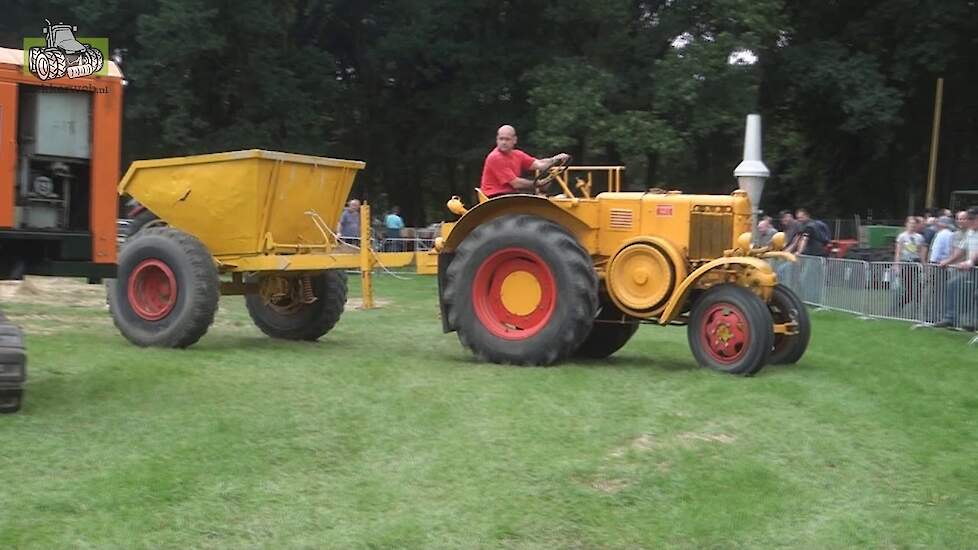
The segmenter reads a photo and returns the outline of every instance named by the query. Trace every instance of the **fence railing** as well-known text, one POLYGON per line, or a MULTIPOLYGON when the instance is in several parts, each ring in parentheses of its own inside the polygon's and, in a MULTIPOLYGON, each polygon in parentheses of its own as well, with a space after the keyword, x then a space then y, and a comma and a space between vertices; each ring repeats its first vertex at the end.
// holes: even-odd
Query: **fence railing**
POLYGON ((974 332, 978 323, 978 269, 962 269, 917 263, 879 262, 866 262, 857 260, 804 256, 799 256, 797 262, 776 262, 775 267, 781 283, 791 288, 808 304, 873 318, 891 319, 929 325, 946 323, 953 327, 974 332))

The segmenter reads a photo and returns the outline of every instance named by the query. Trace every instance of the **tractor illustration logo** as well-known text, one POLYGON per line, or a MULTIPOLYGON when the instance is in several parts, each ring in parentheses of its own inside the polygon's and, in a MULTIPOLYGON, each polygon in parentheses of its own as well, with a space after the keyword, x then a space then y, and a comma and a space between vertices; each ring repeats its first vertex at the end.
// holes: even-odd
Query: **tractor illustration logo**
POLYGON ((103 51, 89 44, 85 44, 76 39, 75 34, 77 27, 64 24, 52 25, 49 20, 45 20, 48 26, 43 29, 45 36, 45 45, 41 47, 29 47, 29 71, 43 81, 64 77, 77 78, 91 75, 98 72, 102 69, 104 62, 103 51))

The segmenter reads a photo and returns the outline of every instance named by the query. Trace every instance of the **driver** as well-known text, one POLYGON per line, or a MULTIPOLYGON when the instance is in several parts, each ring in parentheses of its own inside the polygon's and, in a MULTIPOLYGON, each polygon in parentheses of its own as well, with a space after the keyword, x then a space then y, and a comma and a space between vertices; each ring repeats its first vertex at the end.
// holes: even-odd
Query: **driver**
POLYGON ((486 156, 481 182, 481 191, 489 198, 507 194, 522 193, 531 193, 535 188, 535 181, 521 177, 522 172, 538 170, 547 170, 559 162, 566 162, 569 157, 566 153, 560 153, 552 157, 544 159, 537 159, 516 148, 517 138, 515 127, 508 125, 503 125, 497 130, 496 147, 486 156))

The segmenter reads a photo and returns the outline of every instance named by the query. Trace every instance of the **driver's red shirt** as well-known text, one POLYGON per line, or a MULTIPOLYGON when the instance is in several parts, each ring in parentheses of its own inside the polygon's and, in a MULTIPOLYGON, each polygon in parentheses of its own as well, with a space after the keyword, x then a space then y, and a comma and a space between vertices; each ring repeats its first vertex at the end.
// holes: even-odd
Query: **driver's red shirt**
POLYGON ((537 159, 518 149, 514 149, 508 153, 503 153, 497 147, 487 155, 481 180, 481 190, 487 196, 493 196, 502 193, 511 193, 517 191, 509 184, 512 180, 520 176, 523 172, 531 169, 532 165, 537 159))

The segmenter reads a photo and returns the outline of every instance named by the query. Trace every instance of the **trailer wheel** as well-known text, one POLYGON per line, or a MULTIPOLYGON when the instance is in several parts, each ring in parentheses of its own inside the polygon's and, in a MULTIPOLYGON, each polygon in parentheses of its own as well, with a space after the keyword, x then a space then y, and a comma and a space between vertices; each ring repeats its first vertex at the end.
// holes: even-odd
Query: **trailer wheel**
POLYGON ((773 350, 769 359, 770 364, 793 364, 799 361, 807 349, 811 335, 811 326, 809 314, 802 300, 790 289, 782 285, 776 285, 769 307, 774 323, 783 323, 794 321, 798 324, 798 334, 792 335, 774 334, 773 350))
POLYGON ((563 227, 550 221, 531 215, 509 215, 500 217, 477 228, 462 242, 446 272, 442 306, 463 345, 473 351, 478 358, 492 362, 525 365, 550 365, 570 355, 590 331, 597 308, 597 278, 589 255, 563 227))
POLYGON ((609 300, 602 300, 601 308, 588 335, 575 352, 575 356, 592 359, 602 359, 610 356, 616 352, 628 342, 638 329, 639 323, 633 319, 629 318, 622 312, 609 300))
POLYGON ((305 276, 295 276, 263 275, 259 277, 259 293, 246 295, 246 306, 253 321, 263 333, 273 338, 314 341, 327 333, 335 326, 343 312, 347 298, 347 274, 340 270, 328 270, 305 276))
POLYGON ((753 375, 766 364, 773 346, 773 321, 765 303, 749 290, 732 284, 722 284, 704 292, 693 306, 687 331, 689 344, 694 356, 700 365, 731 374, 753 375))
POLYGON ((195 343, 206 333, 214 318, 220 294, 220 283, 213 259, 206 247, 195 237, 175 229, 166 227, 144 229, 128 241, 120 251, 117 278, 114 284, 107 285, 110 309, 115 325, 128 340, 136 345, 176 348, 185 348, 195 343))

